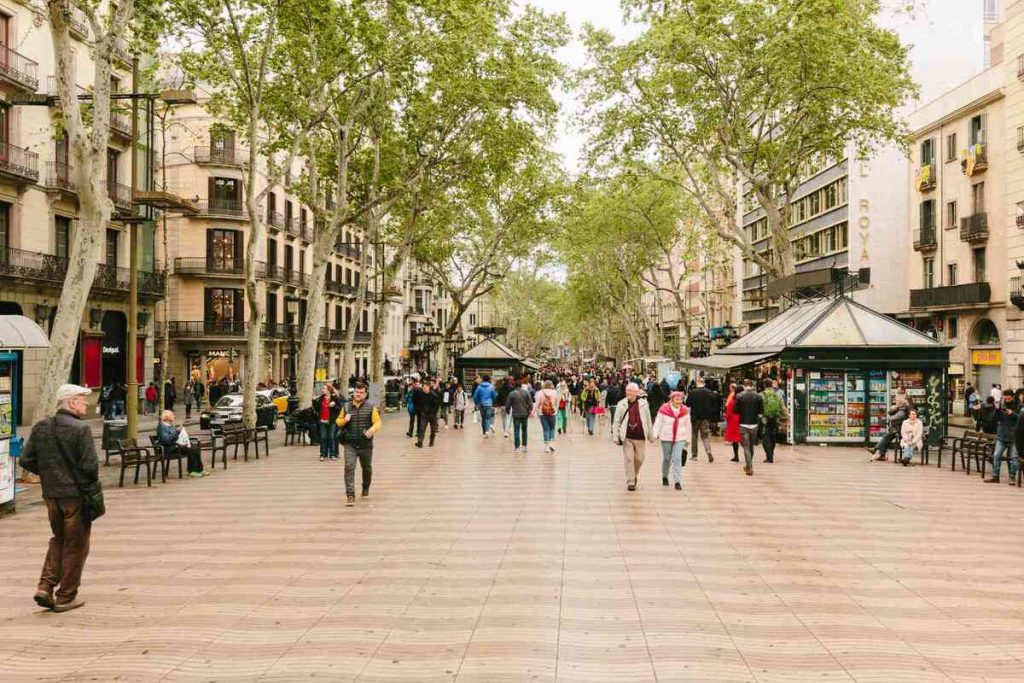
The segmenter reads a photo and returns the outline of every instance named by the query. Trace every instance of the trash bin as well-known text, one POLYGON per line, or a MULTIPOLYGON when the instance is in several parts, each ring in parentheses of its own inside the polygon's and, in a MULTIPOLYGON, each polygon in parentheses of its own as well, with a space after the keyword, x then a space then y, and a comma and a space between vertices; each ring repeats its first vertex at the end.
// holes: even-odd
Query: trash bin
POLYGON ((388 391, 385 395, 385 402, 386 408, 391 409, 396 409, 399 407, 400 399, 400 392, 394 391, 388 391))
POLYGON ((102 446, 106 454, 119 451, 120 449, 119 440, 128 438, 128 424, 127 420, 117 419, 113 420, 104 420, 102 436, 102 446))

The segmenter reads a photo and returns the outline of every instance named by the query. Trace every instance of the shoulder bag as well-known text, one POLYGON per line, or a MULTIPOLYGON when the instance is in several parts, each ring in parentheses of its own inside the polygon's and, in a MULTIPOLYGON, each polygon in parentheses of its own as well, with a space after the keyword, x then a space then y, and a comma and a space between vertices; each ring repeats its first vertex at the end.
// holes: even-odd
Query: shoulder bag
POLYGON ((63 443, 57 434, 57 425, 55 417, 50 420, 54 438, 60 455, 75 483, 83 500, 84 513, 91 522, 105 514, 105 503, 101 485, 98 480, 89 484, 83 485, 79 478, 76 470, 67 454, 63 443))

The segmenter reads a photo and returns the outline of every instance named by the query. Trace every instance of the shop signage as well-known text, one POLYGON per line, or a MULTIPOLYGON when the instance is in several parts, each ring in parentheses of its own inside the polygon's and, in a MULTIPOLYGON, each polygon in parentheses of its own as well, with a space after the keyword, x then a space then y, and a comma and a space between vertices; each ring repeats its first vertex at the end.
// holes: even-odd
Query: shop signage
POLYGON ((121 351, 119 346, 102 346, 102 352, 104 356, 113 356, 120 355, 121 351))
POLYGON ((997 366, 1002 364, 1001 357, 1001 350, 972 350, 972 363, 975 365, 997 366))

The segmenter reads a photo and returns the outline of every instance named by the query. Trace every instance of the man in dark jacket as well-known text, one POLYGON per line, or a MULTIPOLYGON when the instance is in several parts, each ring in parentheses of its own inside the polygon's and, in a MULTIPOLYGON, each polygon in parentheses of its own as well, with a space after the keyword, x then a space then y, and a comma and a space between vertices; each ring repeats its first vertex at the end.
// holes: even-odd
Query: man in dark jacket
POLYGON ((358 382, 355 386, 350 408, 346 411, 342 409, 341 420, 343 424, 342 431, 342 439, 344 444, 345 468, 344 475, 347 499, 346 506, 351 508, 355 503, 355 467, 358 460, 362 471, 361 497, 368 497, 372 474, 373 436, 381 429, 381 419, 377 407, 367 400, 368 391, 365 383, 358 382))
POLYGON ((511 417, 513 423, 514 439, 514 444, 516 451, 527 452, 527 437, 529 418, 533 410, 534 404, 530 389, 529 378, 524 376, 521 381, 521 386, 509 394, 506 400, 506 411, 511 417))
POLYGON ((84 565, 88 555, 92 522, 86 513, 79 484, 88 485, 98 481, 98 461, 90 427, 81 419, 87 412, 87 397, 92 390, 77 385, 64 384, 57 391, 58 412, 55 417, 42 420, 35 424, 20 460, 20 465, 28 471, 40 476, 43 496, 52 534, 34 600, 39 605, 57 612, 65 612, 84 605, 84 601, 77 597, 84 565))
POLYGON ((909 417, 910 410, 915 408, 904 392, 897 392, 894 404, 890 407, 888 415, 888 429, 875 446, 869 449, 874 453, 876 461, 885 461, 887 457, 887 450, 893 442, 900 443, 902 423, 909 417))
POLYGON ((687 396, 685 404, 690 410, 691 429, 693 444, 691 444, 691 459, 696 459, 698 454, 696 441, 699 437, 703 444, 709 463, 713 462, 710 439, 711 425, 719 421, 720 412, 718 396, 706 387, 703 377, 697 377, 694 387, 687 396))
POLYGON ((753 473, 752 464, 757 436, 763 414, 763 399, 754 389, 754 382, 750 379, 744 379, 744 390, 735 398, 735 409, 740 418, 741 441, 744 450, 745 462, 744 472, 751 477, 753 473))
POLYGON ((418 416, 417 423, 417 438, 416 447, 422 448, 427 426, 429 425, 430 429, 429 446, 433 447, 438 427, 438 415, 441 404, 440 394, 434 390, 434 380, 428 380, 423 383, 423 387, 414 398, 418 416))
POLYGON ((1006 388, 1002 393, 1002 403, 998 410, 998 424, 992 462, 992 476, 984 481, 988 483, 1000 483, 1000 473, 1002 460, 1004 453, 1008 460, 1009 482, 1012 486, 1016 477, 1018 462, 1018 452, 1016 447, 1020 407, 1012 390, 1006 388))

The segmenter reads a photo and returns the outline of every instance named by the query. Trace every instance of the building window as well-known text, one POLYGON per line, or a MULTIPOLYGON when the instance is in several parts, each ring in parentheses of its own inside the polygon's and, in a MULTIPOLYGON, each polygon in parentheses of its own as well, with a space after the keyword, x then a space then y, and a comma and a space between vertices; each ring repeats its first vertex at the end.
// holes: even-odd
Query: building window
POLYGON ((979 114, 971 118, 969 125, 969 142, 972 147, 977 144, 985 144, 985 135, 984 114, 979 114))
POLYGON ((267 215, 266 219, 269 224, 275 224, 274 217, 276 213, 276 194, 270 191, 267 195, 267 215))
POLYGON ((984 248, 981 248, 972 250, 972 254, 974 277, 974 281, 979 283, 986 281, 986 257, 984 248))
POLYGON ((7 258, 6 250, 10 247, 11 240, 10 217, 10 212, 11 204, 4 202, 0 202, 0 249, 3 249, 5 253, 0 256, 7 258))
POLYGON ((55 216, 54 235, 54 255, 59 259, 65 260, 69 258, 70 249, 71 219, 63 216, 55 216))
POLYGON ((958 317, 951 317, 947 319, 946 332, 947 339, 956 339, 958 335, 958 317))
POLYGON ((934 287, 934 258, 925 258, 923 261, 923 286, 926 290, 934 287))
POLYGON ((958 272, 956 263, 947 264, 947 286, 953 286, 957 284, 957 278, 958 272))
POLYGON ((242 310, 243 294, 242 290, 225 288, 207 288, 205 292, 205 303, 204 320, 224 328, 230 327, 235 323, 239 323, 243 320, 242 310))
POLYGON ((232 271, 242 269, 242 242, 239 232, 232 230, 214 229, 207 232, 207 263, 211 269, 232 271))
POLYGON ((118 249, 119 231, 115 229, 106 229, 106 248, 105 261, 106 265, 113 268, 117 268, 118 258, 118 249))
POLYGON ((980 182, 972 186, 972 206, 974 215, 980 214, 985 212, 985 198, 984 194, 985 184, 984 182, 980 182))
POLYGON ((920 147, 921 163, 922 166, 931 165, 934 161, 934 139, 930 138, 922 142, 920 147))
POLYGON ((989 22, 996 22, 998 19, 997 4, 997 0, 984 0, 984 6, 983 13, 984 21, 989 22))
POLYGON ((222 160, 233 160, 233 154, 235 143, 234 132, 226 129, 219 129, 210 131, 211 158, 222 160))
POLYGON ((958 217, 957 212, 957 201, 951 201, 946 203, 946 228, 953 228, 957 227, 957 221, 958 217))
POLYGON ((921 203, 920 225, 922 230, 933 230, 935 226, 935 200, 926 200, 921 203))
POLYGON ((946 161, 951 162, 956 161, 958 157, 957 142, 957 135, 955 132, 949 134, 946 138, 946 161))
POLYGON ((108 194, 116 197, 116 189, 118 182, 118 171, 120 152, 114 149, 107 149, 107 176, 108 194))
POLYGON ((241 181, 236 179, 216 177, 209 178, 210 209, 226 209, 241 210, 241 181))
POLYGON ((474 328, 477 324, 477 319, 476 314, 471 313, 470 315, 469 313, 469 325, 474 328))

